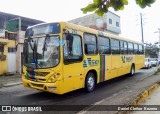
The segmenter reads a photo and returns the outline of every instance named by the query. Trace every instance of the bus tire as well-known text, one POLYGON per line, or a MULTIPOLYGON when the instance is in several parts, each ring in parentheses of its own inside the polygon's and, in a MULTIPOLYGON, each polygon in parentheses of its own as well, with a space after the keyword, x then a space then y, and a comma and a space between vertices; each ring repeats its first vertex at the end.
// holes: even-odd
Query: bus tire
POLYGON ((95 77, 94 73, 90 72, 89 72, 86 77, 85 84, 85 90, 88 92, 92 92, 94 90, 95 86, 95 77))
POLYGON ((130 74, 132 77, 135 73, 135 66, 132 64, 130 72, 130 74))

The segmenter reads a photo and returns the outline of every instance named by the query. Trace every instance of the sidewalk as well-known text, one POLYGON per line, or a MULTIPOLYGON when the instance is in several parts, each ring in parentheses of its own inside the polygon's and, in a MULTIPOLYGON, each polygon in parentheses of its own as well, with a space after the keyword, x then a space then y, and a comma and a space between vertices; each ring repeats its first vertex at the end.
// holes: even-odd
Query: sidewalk
POLYGON ((7 76, 0 76, 0 88, 5 87, 16 85, 21 84, 22 83, 21 79, 21 75, 9 75, 7 76))
MULTIPOLYGON (((140 104, 138 105, 144 105, 148 107, 150 106, 148 105, 152 105, 152 107, 151 108, 156 110, 157 109, 155 108, 160 109, 160 88, 159 86, 157 89, 152 92, 154 93, 152 93, 147 97, 149 98, 147 98, 140 104), (154 105, 159 105, 159 106, 155 106, 154 108, 154 105)), ((160 114, 160 110, 158 111, 135 111, 129 113, 133 114, 160 114)))

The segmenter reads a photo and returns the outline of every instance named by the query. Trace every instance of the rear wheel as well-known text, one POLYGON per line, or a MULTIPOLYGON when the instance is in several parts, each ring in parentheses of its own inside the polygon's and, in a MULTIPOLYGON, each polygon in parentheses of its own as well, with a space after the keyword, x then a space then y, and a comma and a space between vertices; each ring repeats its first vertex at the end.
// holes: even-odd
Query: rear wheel
POLYGON ((135 73, 135 66, 133 65, 131 67, 130 74, 132 77, 135 73))
POLYGON ((152 68, 152 65, 150 65, 150 68, 152 68))
POLYGON ((94 90, 95 86, 95 75, 91 72, 90 71, 87 75, 85 82, 85 90, 88 92, 92 92, 94 90))

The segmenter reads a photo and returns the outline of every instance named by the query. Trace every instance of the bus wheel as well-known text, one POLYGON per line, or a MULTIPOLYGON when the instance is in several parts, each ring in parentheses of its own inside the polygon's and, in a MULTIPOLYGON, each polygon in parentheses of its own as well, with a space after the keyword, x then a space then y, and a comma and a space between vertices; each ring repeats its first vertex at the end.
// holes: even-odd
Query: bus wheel
POLYGON ((91 72, 90 71, 87 75, 85 82, 85 88, 87 92, 92 92, 94 90, 95 86, 95 75, 91 72))
POLYGON ((133 64, 131 67, 130 75, 133 76, 135 73, 135 68, 133 64))

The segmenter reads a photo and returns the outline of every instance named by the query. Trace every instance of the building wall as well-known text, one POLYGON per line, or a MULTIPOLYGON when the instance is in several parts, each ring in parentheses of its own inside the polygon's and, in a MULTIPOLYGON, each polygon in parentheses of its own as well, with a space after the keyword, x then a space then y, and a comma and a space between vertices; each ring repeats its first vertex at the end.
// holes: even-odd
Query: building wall
POLYGON ((16 33, 5 31, 7 30, 2 30, 5 32, 3 33, 5 34, 1 35, 0 40, 0 45, 4 47, 4 52, 0 52, 1 57, 2 56, 6 56, 6 58, 2 60, 1 58, 0 61, 0 75, 2 75, 8 73, 8 66, 11 65, 13 66, 13 64, 10 64, 8 61, 8 55, 9 51, 12 51, 12 48, 15 53, 15 45, 16 47, 15 43, 16 37, 16 33))
POLYGON ((107 32, 118 35, 121 33, 120 22, 120 17, 117 15, 109 11, 110 12, 106 13, 101 17, 96 14, 91 14, 86 16, 71 20, 69 22, 80 25, 88 27, 99 30, 106 32, 107 32), (109 23, 109 19, 113 20, 112 21, 112 24, 109 23), (116 26, 116 21, 119 25, 119 27, 116 26))
POLYGON ((107 13, 106 18, 107 19, 107 29, 109 33, 112 33, 115 32, 115 34, 120 34, 121 33, 121 28, 120 28, 120 17, 111 12, 110 12, 107 13), (112 20, 112 23, 110 23, 109 21, 112 20), (119 24, 117 25, 117 24, 119 24), (119 25, 119 26, 118 26, 119 25))
MULTIPOLYGON (((0 45, 2 45, 1 43, 7 42, 6 43, 4 46, 4 50, 3 55, 6 55, 6 60, 0 60, 0 75, 2 75, 8 73, 8 71, 13 71, 13 70, 20 74, 21 74, 22 70, 22 59, 21 55, 23 51, 24 33, 28 26, 31 26, 40 23, 44 23, 43 21, 32 19, 16 15, 12 14, 4 13, 5 12, 0 12, 0 45), (11 40, 6 37, 5 36, 4 38, 5 34, 1 34, 1 29, 6 29, 10 31, 13 31, 17 33, 16 42, 15 40, 11 40), (8 52, 8 48, 15 48, 13 49, 17 48, 16 52, 8 52), (15 66, 11 66, 11 64, 16 64, 15 66), (11 61, 11 60, 13 56, 13 61, 11 61), (21 29, 20 33, 19 35, 19 31, 21 29), (20 23, 22 24, 19 24, 20 23)), ((0 54, 1 56, 1 51, 0 54)))
MULTIPOLYGON (((8 67, 7 64, 8 66, 7 62, 8 64, 7 60, 8 59, 4 60, 0 60, 0 75, 1 75, 7 72, 8 68, 7 70, 8 67)), ((6 56, 8 52, 7 51, 7 45, 5 44, 6 45, 2 44, 0 45, 4 47, 4 52, 0 52, 0 56, 4 56, 2 55, 6 56)), ((8 41, 9 40, 0 38, 0 43, 2 43, 6 42, 7 44, 8 41)))

